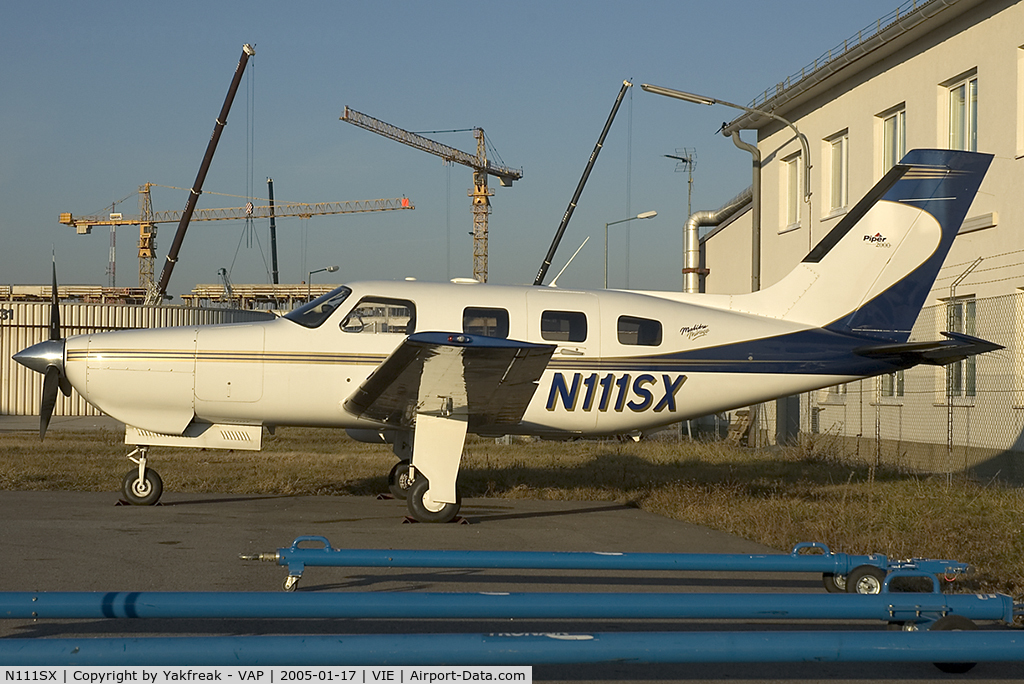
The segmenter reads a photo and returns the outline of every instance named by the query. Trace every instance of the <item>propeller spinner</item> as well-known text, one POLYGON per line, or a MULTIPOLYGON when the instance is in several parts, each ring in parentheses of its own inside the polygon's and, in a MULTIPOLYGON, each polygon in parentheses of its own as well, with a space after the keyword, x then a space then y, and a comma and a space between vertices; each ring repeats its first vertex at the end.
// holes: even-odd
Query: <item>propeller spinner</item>
POLYGON ((44 438, 49 423, 56 403, 58 389, 66 396, 70 396, 71 386, 64 373, 64 355, 65 343, 61 335, 57 284, 56 267, 54 262, 52 278, 50 322, 49 327, 49 339, 28 348, 14 355, 13 359, 27 368, 44 374, 43 389, 40 407, 40 440, 44 438))

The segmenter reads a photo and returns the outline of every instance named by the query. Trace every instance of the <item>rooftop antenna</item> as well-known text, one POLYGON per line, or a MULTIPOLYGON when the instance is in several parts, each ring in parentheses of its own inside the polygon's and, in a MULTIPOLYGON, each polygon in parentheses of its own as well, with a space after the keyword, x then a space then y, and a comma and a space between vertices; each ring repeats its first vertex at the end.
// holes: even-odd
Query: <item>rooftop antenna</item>
MULTIPOLYGON (((695 148, 676 148, 674 156, 667 154, 663 156, 677 161, 675 168, 676 173, 684 172, 688 174, 687 219, 692 215, 692 201, 693 173, 696 163, 696 155, 695 148)), ((684 223, 683 234, 683 290, 686 291, 687 259, 687 243, 686 226, 684 223)))

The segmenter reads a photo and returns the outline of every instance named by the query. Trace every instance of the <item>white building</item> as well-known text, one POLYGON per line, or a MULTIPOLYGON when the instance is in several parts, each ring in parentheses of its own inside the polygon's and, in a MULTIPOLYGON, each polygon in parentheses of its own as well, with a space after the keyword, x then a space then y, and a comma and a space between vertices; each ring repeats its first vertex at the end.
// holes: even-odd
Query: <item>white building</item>
MULTIPOLYGON (((771 440, 790 431, 775 426, 775 414, 795 416, 799 400, 800 433, 834 435, 854 445, 862 457, 940 472, 965 470, 1024 481, 1024 341, 1020 341, 1024 310, 1024 5, 1014 0, 920 0, 909 2, 825 53, 800 72, 773 85, 749 105, 794 123, 809 145, 811 171, 806 175, 803 148, 792 127, 749 112, 732 121, 726 131, 755 129, 761 158, 761 286, 769 286, 789 272, 806 254, 908 149, 920 148, 968 149, 995 154, 995 159, 935 285, 931 301, 918 320, 912 339, 939 339, 942 329, 965 332, 1001 343, 1008 349, 943 368, 921 368, 777 402, 761 414, 762 435, 771 440)), ((702 246, 706 292, 735 293, 751 290, 751 215, 750 211, 705 236, 702 246)))

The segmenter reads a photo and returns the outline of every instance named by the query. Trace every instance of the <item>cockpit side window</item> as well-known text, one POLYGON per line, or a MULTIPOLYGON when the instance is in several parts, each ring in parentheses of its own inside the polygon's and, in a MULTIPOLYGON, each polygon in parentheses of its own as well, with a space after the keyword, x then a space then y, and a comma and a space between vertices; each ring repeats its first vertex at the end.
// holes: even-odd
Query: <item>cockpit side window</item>
POLYGON ((415 306, 411 301, 379 297, 364 297, 352 310, 340 324, 341 331, 348 333, 379 334, 412 334, 415 329, 415 306))
POLYGON ((507 310, 499 308, 466 307, 463 314, 463 333, 507 339, 509 332, 509 314, 507 310))
POLYGON ((346 286, 342 286, 306 304, 295 309, 283 317, 308 328, 317 328, 344 302, 351 293, 351 289, 346 286))

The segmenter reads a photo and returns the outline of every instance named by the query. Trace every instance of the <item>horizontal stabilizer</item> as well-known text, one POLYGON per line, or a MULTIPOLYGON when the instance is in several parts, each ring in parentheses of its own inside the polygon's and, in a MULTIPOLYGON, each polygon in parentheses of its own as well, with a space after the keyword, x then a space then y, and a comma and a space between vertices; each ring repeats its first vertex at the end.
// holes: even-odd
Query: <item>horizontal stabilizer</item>
POLYGON ((345 410, 360 417, 395 426, 410 427, 417 413, 445 417, 452 415, 465 416, 471 428, 494 425, 511 425, 519 422, 535 392, 538 381, 555 349, 554 345, 545 345, 460 333, 428 332, 410 335, 357 390, 344 404, 345 410))
POLYGON ((971 356, 1004 348, 1003 346, 969 335, 944 331, 945 340, 937 341, 865 346, 854 349, 852 353, 869 358, 889 358, 898 359, 908 365, 927 364, 939 366, 951 364, 971 356))

